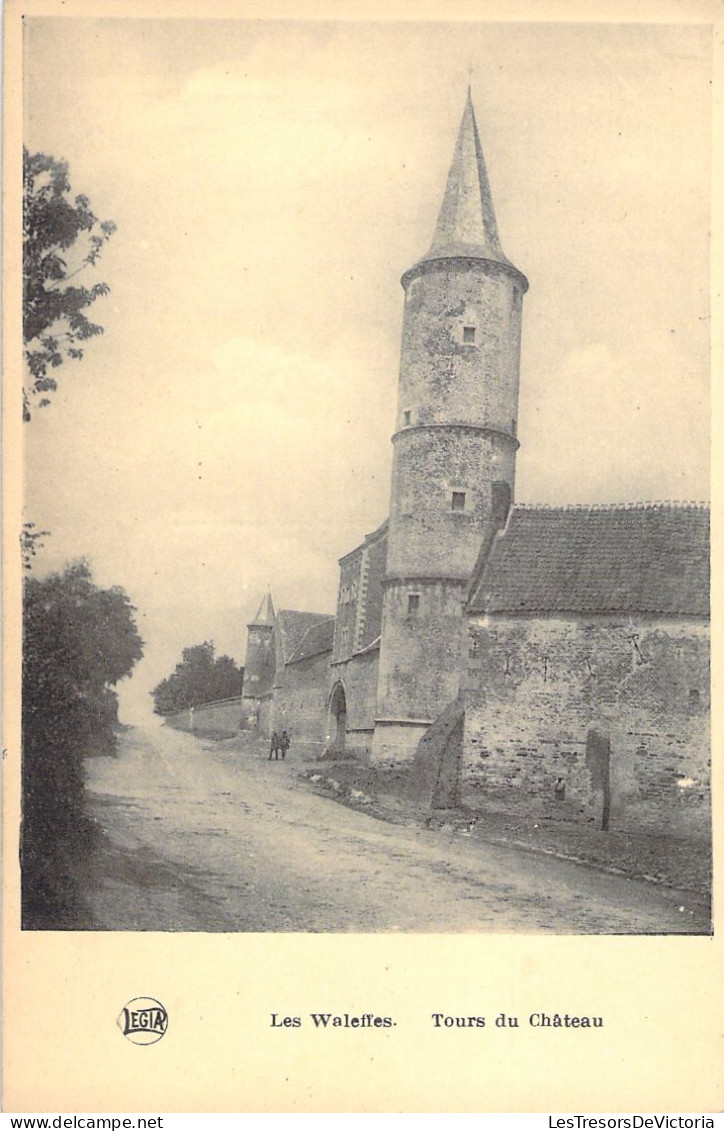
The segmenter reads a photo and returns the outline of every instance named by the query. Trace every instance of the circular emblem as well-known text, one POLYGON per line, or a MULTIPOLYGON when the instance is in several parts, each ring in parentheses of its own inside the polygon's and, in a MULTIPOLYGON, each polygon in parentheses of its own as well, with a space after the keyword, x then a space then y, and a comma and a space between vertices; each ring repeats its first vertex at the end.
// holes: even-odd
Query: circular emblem
POLYGON ((163 1037, 168 1025, 168 1015, 162 1004, 155 999, 148 997, 138 997, 131 1000, 125 1005, 117 1019, 117 1023, 123 1034, 130 1041, 139 1045, 147 1045, 155 1043, 163 1037))

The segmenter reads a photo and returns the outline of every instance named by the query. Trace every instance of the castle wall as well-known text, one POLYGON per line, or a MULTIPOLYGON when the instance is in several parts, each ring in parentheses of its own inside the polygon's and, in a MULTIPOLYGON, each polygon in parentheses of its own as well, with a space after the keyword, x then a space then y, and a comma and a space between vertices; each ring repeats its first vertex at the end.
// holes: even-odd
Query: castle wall
POLYGON ((382 527, 340 560, 340 575, 334 637, 333 657, 335 661, 348 660, 356 653, 376 643, 381 631, 382 605, 382 584, 385 573, 387 554, 387 527, 382 527))
POLYGON ((176 729, 198 734, 216 737, 229 737, 239 732, 242 718, 242 701, 240 696, 196 707, 192 714, 188 709, 165 717, 165 724, 176 729))
POLYGON ((376 699, 379 668, 379 649, 374 649, 341 663, 335 663, 332 667, 331 680, 332 686, 339 682, 343 684, 347 708, 345 750, 353 755, 366 756, 371 751, 375 719, 376 699))
POLYGON ((358 621, 362 614, 362 593, 365 561, 364 546, 360 546, 341 560, 338 599, 336 614, 333 653, 333 660, 350 659, 355 649, 358 621))
POLYGON ((386 569, 388 549, 388 535, 386 527, 382 534, 367 542, 361 567, 359 601, 355 637, 355 650, 367 649, 378 640, 381 632, 383 597, 382 587, 386 569))
POLYGON ((329 651, 286 665, 283 681, 275 688, 271 725, 279 733, 285 728, 295 745, 302 743, 316 749, 321 754, 324 748, 326 736, 327 703, 329 687, 329 651))
MULTIPOLYGON (((346 752, 364 757, 371 749, 375 720, 379 662, 379 642, 382 620, 383 586, 388 547, 387 528, 383 525, 340 561, 340 578, 332 664, 329 687, 331 693, 340 684, 344 691, 345 712, 343 745, 346 752)), ((340 747, 340 726, 330 710, 327 721, 327 738, 331 746, 340 747)), ((339 703, 338 690, 333 701, 335 710, 339 703)))
POLYGON ((645 828, 710 836, 709 628, 700 621, 649 620, 642 618, 493 618, 473 620, 469 626, 461 796, 464 804, 488 803, 513 804, 541 817, 548 811, 582 822, 600 824, 605 786, 605 739, 610 741, 610 828, 645 828), (566 786, 564 802, 555 800, 555 783, 560 777, 566 786))
POLYGON ((380 656, 378 700, 378 716, 382 721, 429 724, 458 691, 464 625, 462 613, 466 590, 466 584, 453 585, 433 580, 426 582, 418 580, 407 582, 387 582, 386 587, 386 602, 383 618, 383 640, 386 647, 380 656), (408 611, 411 593, 418 597, 418 604, 413 612, 408 611), (379 709, 380 704, 384 704, 384 715, 379 709))

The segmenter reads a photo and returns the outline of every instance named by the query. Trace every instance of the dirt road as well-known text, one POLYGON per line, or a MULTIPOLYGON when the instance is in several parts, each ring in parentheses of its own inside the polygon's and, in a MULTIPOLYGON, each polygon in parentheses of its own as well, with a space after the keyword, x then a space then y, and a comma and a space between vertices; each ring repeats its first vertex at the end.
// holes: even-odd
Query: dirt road
POLYGON ((105 832, 106 846, 94 861, 90 884, 92 926, 100 930, 379 932, 707 933, 710 924, 706 908, 690 895, 560 860, 436 831, 388 824, 314 794, 299 784, 293 754, 285 764, 153 724, 123 731, 118 757, 88 760, 88 789, 92 813, 105 832))

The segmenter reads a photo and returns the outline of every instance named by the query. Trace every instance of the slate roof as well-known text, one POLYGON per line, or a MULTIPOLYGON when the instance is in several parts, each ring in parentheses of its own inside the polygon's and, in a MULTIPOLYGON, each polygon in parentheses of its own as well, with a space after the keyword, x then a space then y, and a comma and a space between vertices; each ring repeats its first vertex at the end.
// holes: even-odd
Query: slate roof
POLYGON ((262 600, 261 604, 252 625, 266 625, 273 626, 275 621, 275 611, 271 593, 269 590, 262 600))
POLYGON ((474 613, 584 613, 599 614, 619 612, 705 617, 709 616, 709 508, 700 504, 666 504, 608 506, 546 507, 513 506, 504 530, 496 537, 471 586, 468 611, 474 613))
POLYGON ((439 259, 463 257, 484 259, 512 267, 501 246, 490 186, 470 91, 469 91, 458 134, 441 207, 431 248, 419 263, 439 259))
POLYGON ((292 610, 279 610, 276 621, 276 630, 279 635, 284 662, 288 663, 295 654, 307 632, 312 628, 328 622, 334 623, 334 617, 327 614, 311 613, 292 610))
POLYGON ((309 626, 294 651, 288 659, 286 663, 292 663, 321 654, 332 651, 334 637, 335 619, 332 615, 309 626))

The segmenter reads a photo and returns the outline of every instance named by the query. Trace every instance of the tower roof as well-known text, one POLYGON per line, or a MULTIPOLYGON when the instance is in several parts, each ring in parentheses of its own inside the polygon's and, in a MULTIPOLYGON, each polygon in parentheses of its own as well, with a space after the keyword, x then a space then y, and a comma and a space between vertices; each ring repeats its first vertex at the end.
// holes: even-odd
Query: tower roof
POLYGON ((511 267, 515 267, 504 254, 500 241, 492 198, 470 90, 468 94, 459 130, 432 245, 420 263, 445 258, 463 257, 483 259, 511 267))
POLYGON ((274 626, 276 616, 270 589, 263 599, 252 624, 255 625, 265 625, 274 626))

